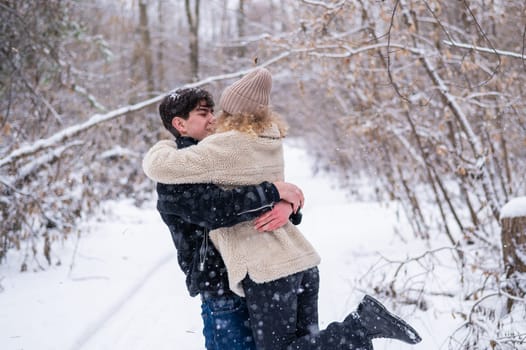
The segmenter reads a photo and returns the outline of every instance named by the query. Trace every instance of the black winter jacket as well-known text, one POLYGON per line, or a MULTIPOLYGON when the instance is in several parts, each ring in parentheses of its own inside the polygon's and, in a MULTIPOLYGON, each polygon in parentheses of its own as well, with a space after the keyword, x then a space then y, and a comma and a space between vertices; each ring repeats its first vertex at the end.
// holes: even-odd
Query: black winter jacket
MULTIPOLYGON (((208 238, 208 231, 216 228, 232 226, 238 223, 256 218, 261 214, 271 209, 280 199, 278 191, 274 185, 264 181, 261 185, 239 187, 232 190, 225 190, 213 184, 185 184, 179 185, 157 184, 158 201, 157 208, 163 220, 170 230, 177 252, 179 265, 186 276, 187 289, 192 297, 198 294, 215 296, 230 292, 226 269, 220 254, 208 238)), ((197 143, 194 139, 179 136, 176 140, 178 148, 188 147, 197 143)))

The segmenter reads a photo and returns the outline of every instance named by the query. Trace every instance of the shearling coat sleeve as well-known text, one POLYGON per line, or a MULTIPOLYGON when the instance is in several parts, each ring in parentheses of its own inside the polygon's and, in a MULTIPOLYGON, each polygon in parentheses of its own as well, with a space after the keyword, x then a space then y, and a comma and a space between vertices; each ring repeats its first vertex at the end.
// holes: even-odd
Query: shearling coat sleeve
MULTIPOLYGON (((226 132, 207 137, 197 145, 187 147, 179 150, 173 141, 163 140, 155 144, 144 156, 142 165, 145 173, 149 178, 157 182, 167 184, 200 183, 212 183, 224 185, 236 184, 225 178, 222 174, 228 173, 246 162, 240 161, 240 155, 245 158, 250 157, 251 151, 246 142, 237 142, 244 140, 246 137, 237 132, 226 132)), ((240 185, 249 183, 236 183, 240 185)))
POLYGON ((151 179, 157 182, 165 184, 175 184, 186 183, 180 179, 184 174, 180 170, 184 168, 188 168, 188 164, 192 164, 191 171, 195 173, 205 173, 207 167, 206 158, 191 150, 194 146, 187 147, 178 151, 177 145, 173 141, 165 140, 161 140, 149 149, 143 159, 142 167, 146 175, 151 179))

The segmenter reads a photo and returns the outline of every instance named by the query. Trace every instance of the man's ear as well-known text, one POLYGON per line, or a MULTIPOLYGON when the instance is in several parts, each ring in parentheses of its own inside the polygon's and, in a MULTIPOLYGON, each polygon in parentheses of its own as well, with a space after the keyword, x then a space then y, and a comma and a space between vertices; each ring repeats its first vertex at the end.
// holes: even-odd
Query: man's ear
POLYGON ((172 126, 182 135, 186 133, 185 120, 182 118, 178 117, 174 117, 172 120, 172 126))

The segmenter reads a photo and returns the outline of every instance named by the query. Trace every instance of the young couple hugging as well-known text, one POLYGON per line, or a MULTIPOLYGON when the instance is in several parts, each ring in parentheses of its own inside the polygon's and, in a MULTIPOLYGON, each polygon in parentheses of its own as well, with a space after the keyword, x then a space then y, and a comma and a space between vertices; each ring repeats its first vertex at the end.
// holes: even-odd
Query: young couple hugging
POLYGON ((175 137, 175 141, 160 141, 149 150, 143 160, 143 168, 148 177, 157 182, 158 211, 169 228, 177 250, 179 264, 186 276, 187 289, 192 297, 200 294, 206 349, 244 349, 273 350, 290 349, 373 349, 371 340, 375 338, 391 338, 414 344, 420 341, 417 332, 404 321, 391 313, 378 301, 366 294, 356 309, 341 322, 332 322, 325 330, 318 330, 319 255, 298 229, 304 199, 301 190, 293 184, 284 182, 283 149, 282 141, 287 128, 280 117, 271 111, 269 102, 272 83, 270 71, 258 67, 224 90, 219 103, 221 112, 216 121, 214 114, 214 101, 209 93, 202 89, 180 89, 166 96, 158 109, 164 125, 175 137))

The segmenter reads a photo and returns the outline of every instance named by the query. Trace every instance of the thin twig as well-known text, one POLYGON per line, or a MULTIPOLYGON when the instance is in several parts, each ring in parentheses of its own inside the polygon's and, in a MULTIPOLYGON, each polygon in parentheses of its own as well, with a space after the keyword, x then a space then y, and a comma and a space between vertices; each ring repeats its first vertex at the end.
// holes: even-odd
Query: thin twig
POLYGON ((408 98, 401 93, 399 87, 395 82, 392 74, 391 67, 390 49, 391 45, 391 32, 394 25, 394 20, 399 3, 400 0, 396 0, 391 16, 391 18, 388 30, 386 34, 387 36, 387 71, 389 79, 397 95, 408 103, 412 103, 408 98))
POLYGON ((501 58, 490 39, 489 39, 475 16, 466 0, 462 0, 466 8, 470 15, 473 19, 479 31, 484 39, 488 42, 491 47, 492 51, 497 55, 498 61, 497 65, 488 79, 478 85, 481 86, 485 84, 493 78, 497 73, 501 65, 501 58))

